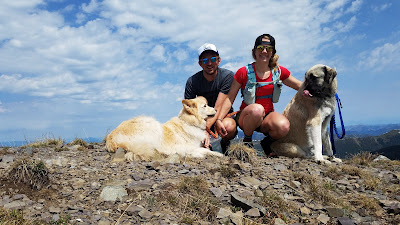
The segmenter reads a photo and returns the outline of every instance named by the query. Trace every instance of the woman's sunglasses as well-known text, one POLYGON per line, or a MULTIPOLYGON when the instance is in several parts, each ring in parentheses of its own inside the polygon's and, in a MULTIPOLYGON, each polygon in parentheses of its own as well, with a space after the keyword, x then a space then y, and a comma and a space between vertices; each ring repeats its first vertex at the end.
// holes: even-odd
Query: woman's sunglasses
POLYGON ((209 61, 210 60, 212 62, 216 62, 218 57, 213 57, 209 58, 206 58, 202 59, 203 64, 207 64, 209 61))
POLYGON ((271 46, 266 46, 260 45, 256 47, 257 50, 261 52, 262 52, 265 48, 267 52, 272 52, 273 51, 273 47, 271 46))

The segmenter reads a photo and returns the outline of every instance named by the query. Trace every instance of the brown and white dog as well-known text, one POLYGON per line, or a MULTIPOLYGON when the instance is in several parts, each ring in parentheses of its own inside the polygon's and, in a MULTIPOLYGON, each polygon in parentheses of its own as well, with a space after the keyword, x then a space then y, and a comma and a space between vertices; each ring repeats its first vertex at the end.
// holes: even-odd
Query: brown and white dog
POLYGON ((323 158, 323 150, 330 158, 337 162, 341 162, 339 158, 334 158, 328 131, 327 127, 336 108, 335 95, 337 91, 337 87, 336 70, 325 65, 318 64, 310 68, 305 75, 305 80, 299 90, 286 107, 283 113, 290 121, 290 130, 287 136, 272 143, 271 148, 276 154, 289 157, 312 158, 316 161, 330 163, 323 158))
POLYGON ((109 152, 114 152, 120 147, 127 151, 125 158, 129 161, 140 159, 148 161, 160 158, 174 154, 196 158, 203 158, 207 155, 212 155, 222 157, 221 153, 211 151, 201 146, 202 142, 206 137, 206 120, 209 116, 213 116, 216 112, 214 108, 207 106, 207 100, 203 97, 198 97, 194 99, 186 99, 182 100, 183 107, 178 116, 171 119, 162 125, 152 117, 140 116, 123 122, 106 137, 106 147, 109 152))

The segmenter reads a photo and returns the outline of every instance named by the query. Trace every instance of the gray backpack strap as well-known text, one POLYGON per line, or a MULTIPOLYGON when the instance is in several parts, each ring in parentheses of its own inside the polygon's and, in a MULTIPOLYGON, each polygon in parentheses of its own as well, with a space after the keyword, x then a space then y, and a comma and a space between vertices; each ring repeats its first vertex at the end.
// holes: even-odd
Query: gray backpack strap
POLYGON ((243 98, 243 101, 248 105, 255 103, 256 97, 256 86, 257 84, 254 70, 252 65, 251 63, 246 66, 247 74, 247 82, 245 88, 241 90, 243 98))

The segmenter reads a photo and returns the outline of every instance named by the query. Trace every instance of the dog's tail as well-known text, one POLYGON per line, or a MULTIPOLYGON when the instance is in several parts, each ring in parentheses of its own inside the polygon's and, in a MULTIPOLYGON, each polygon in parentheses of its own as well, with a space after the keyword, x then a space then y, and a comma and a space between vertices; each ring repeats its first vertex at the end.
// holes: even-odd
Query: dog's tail
POLYGON ((284 156, 292 158, 306 158, 306 152, 299 147, 298 145, 291 143, 282 143, 276 142, 271 144, 271 149, 279 156, 284 156))

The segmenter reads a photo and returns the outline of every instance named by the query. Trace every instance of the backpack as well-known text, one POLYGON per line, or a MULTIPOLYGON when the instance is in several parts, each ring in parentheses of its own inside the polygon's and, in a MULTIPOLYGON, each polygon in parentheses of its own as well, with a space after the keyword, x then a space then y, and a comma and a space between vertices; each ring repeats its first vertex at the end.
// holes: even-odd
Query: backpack
POLYGON ((242 91, 243 101, 248 105, 254 103, 255 103, 256 99, 267 98, 272 98, 273 103, 277 103, 279 100, 280 95, 282 86, 282 80, 280 80, 280 76, 281 72, 279 66, 276 66, 271 72, 273 73, 272 82, 257 82, 254 70, 252 65, 251 63, 246 66, 247 74, 247 82, 245 88, 240 91, 242 91), (256 88, 261 86, 270 85, 268 84, 273 84, 273 93, 272 95, 260 96, 256 96, 256 88))

